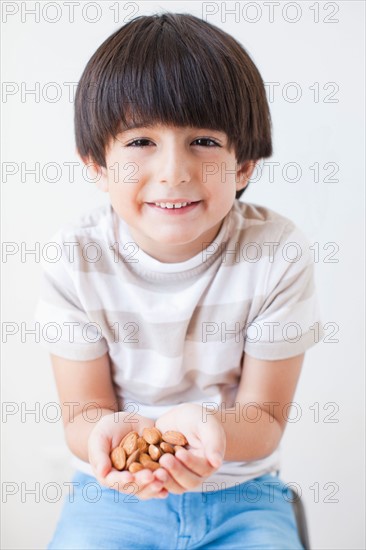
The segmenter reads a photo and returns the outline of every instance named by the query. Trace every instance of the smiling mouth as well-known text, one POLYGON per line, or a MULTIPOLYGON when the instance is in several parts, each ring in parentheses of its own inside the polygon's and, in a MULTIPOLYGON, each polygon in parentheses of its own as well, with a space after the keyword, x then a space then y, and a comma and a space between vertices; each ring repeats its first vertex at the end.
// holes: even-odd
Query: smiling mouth
POLYGON ((198 205, 203 201, 191 201, 193 202, 179 203, 176 204, 167 202, 168 203, 146 203, 146 205, 156 211, 163 213, 167 215, 177 215, 181 214, 188 213, 198 207, 198 205))
POLYGON ((150 202, 146 204, 150 205, 163 210, 180 210, 188 208, 197 204, 202 201, 185 201, 173 203, 173 202, 166 201, 166 202, 161 201, 159 202, 150 202))

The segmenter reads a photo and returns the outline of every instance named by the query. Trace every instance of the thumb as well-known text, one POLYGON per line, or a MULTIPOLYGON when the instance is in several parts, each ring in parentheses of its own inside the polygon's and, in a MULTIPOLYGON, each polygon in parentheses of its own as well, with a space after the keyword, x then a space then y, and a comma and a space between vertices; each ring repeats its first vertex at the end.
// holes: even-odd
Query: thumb
POLYGON ((98 476, 104 477, 108 474, 111 469, 111 463, 109 455, 110 451, 110 445, 108 440, 101 432, 94 431, 89 435, 88 448, 88 455, 89 461, 92 467, 98 476))
POLYGON ((208 451, 206 454, 208 460, 214 468, 219 468, 222 464, 224 456, 222 452, 223 451, 213 450, 212 451, 208 451))
POLYGON ((209 461, 214 468, 220 467, 223 461, 225 453, 226 447, 226 438, 225 433, 223 427, 217 423, 213 423, 209 425, 205 425, 201 432, 201 439, 207 460, 209 461))

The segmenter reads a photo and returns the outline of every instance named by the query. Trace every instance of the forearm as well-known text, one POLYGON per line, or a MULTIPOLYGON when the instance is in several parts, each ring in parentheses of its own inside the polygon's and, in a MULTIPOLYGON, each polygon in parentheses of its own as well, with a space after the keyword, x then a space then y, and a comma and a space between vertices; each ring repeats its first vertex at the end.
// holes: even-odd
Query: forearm
POLYGON ((224 460, 229 461, 252 461, 260 459, 271 454, 277 447, 281 439, 283 432, 277 420, 264 410, 251 405, 248 413, 248 407, 236 402, 236 406, 231 408, 221 408, 213 410, 207 409, 203 411, 203 419, 209 415, 214 415, 222 425, 226 434, 226 451, 224 460))
POLYGON ((99 408, 94 420, 92 419, 92 415, 90 412, 90 420, 86 415, 81 412, 73 417, 72 420, 67 423, 65 427, 65 436, 68 446, 72 453, 85 462, 89 462, 88 453, 88 442, 91 431, 93 430, 97 422, 104 416, 112 414, 116 412, 115 410, 104 408, 99 408))

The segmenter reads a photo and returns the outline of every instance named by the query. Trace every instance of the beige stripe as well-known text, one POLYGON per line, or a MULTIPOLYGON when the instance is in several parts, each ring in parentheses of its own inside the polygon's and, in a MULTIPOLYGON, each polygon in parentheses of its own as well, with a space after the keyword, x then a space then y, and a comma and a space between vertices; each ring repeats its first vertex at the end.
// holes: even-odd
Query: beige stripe
MULTIPOLYGON (((129 312, 114 312, 102 310, 88 311, 89 320, 99 324, 105 338, 111 343, 116 342, 119 334, 119 341, 132 350, 151 349, 167 357, 179 357, 184 353, 184 341, 203 342, 205 333, 210 332, 210 337, 206 338, 206 342, 222 342, 223 326, 226 332, 236 328, 240 331, 247 322, 249 312, 253 305, 251 299, 240 302, 210 306, 197 306, 191 318, 181 322, 157 323, 148 322, 139 313, 129 312), (219 329, 211 336, 210 327, 219 329), (240 327, 236 327, 236 323, 240 323, 240 327)), ((227 333, 225 339, 229 341, 235 338, 235 334, 227 333)), ((260 298, 256 297, 257 303, 261 302, 260 298)))
MULTIPOLYGON (((176 395, 182 401, 192 401, 198 399, 202 399, 202 393, 208 393, 213 396, 220 392, 222 387, 226 387, 226 396, 228 393, 228 388, 232 386, 237 386, 239 378, 238 369, 233 370, 225 373, 225 380, 223 380, 223 376, 220 372, 216 375, 209 375, 198 370, 194 369, 185 374, 184 377, 175 384, 161 388, 153 385, 153 377, 148 381, 137 382, 133 380, 128 380, 128 391, 130 395, 143 396, 144 405, 158 405, 171 404, 174 400, 176 395)), ((123 385, 123 378, 119 379, 120 385, 123 385)), ((207 400, 209 401, 209 394, 207 400)))
POLYGON ((88 321, 97 323, 101 329, 103 335, 111 345, 119 341, 132 350, 152 349, 168 357, 178 357, 182 355, 185 341, 200 342, 212 342, 229 341, 235 338, 242 338, 242 332, 245 326, 263 313, 271 313, 266 311, 275 300, 275 312, 282 307, 290 307, 311 297, 315 290, 312 266, 308 266, 301 272, 288 279, 282 279, 275 289, 263 303, 263 296, 254 296, 252 300, 246 300, 225 304, 197 306, 194 310, 191 318, 180 322, 150 322, 142 315, 137 312, 126 311, 90 310, 84 312, 80 303, 74 304, 66 294, 65 289, 57 290, 51 278, 47 277, 47 285, 43 286, 42 299, 47 302, 43 305, 44 312, 48 301, 51 308, 58 306, 78 316, 82 314, 88 321), (304 277, 303 271, 307 272, 307 278, 304 277), (236 334, 231 333, 232 329, 236 329, 236 334))
MULTIPOLYGON (((235 232, 228 242, 222 244, 221 250, 222 254, 222 267, 232 267, 241 264, 245 264, 249 266, 255 266, 265 261, 266 265, 270 263, 268 260, 271 259, 272 264, 275 253, 280 252, 283 242, 283 238, 282 234, 283 228, 274 223, 268 223, 264 226, 251 225, 235 232)), ((263 264, 260 268, 263 269, 263 264)))
POLYGON ((264 302, 259 315, 266 312, 267 309, 274 303, 272 308, 275 312, 279 311, 282 307, 290 307, 300 302, 307 300, 315 294, 314 270, 312 264, 308 264, 300 271, 293 276, 287 278, 283 277, 273 291, 269 294, 264 302))

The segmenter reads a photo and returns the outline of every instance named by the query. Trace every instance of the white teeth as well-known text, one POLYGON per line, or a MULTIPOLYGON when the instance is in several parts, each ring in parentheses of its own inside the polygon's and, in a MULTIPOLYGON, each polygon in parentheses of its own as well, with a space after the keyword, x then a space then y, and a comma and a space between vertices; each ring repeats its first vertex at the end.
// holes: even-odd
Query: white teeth
POLYGON ((162 208, 166 208, 170 209, 175 208, 180 208, 192 203, 187 202, 179 203, 172 203, 166 202, 168 203, 153 203, 156 205, 162 208))

